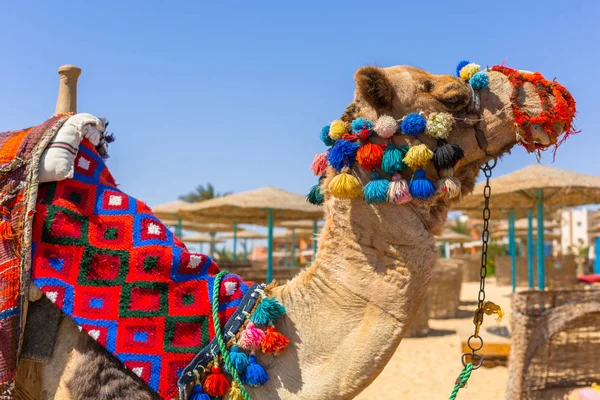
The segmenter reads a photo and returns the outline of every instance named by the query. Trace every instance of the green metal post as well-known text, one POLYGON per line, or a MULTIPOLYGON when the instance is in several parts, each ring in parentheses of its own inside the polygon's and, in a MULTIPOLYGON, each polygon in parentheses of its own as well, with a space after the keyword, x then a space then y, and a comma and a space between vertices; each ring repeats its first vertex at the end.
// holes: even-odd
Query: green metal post
POLYGON ((317 226, 317 221, 313 221, 313 262, 316 257, 318 241, 317 238, 317 231, 318 233, 317 226))
POLYGON ((199 244, 199 254, 203 254, 203 244, 201 241, 199 244))
POLYGON ((248 239, 245 239, 244 242, 244 262, 247 262, 248 260, 248 239))
POLYGON ((233 261, 235 261, 237 260, 237 232, 238 226, 237 222, 234 222, 233 225, 233 257, 232 255, 233 261))
POLYGON ((515 223, 515 213, 512 211, 508 213, 509 244, 509 252, 511 256, 511 262, 512 284, 512 291, 514 292, 516 291, 517 275, 516 256, 515 223))
POLYGON ((268 254, 267 271, 267 275, 266 280, 267 284, 272 281, 273 273, 273 227, 274 223, 273 216, 273 211, 274 210, 270 209, 267 211, 268 215, 268 254))
POLYGON ((211 239, 210 248, 210 257, 213 258, 214 258, 215 242, 215 237, 216 233, 214 232, 210 232, 211 239))
POLYGON ((538 290, 545 290, 545 267, 544 240, 544 220, 543 197, 543 189, 537 189, 537 246, 538 268, 538 290))
POLYGON ((182 221, 181 217, 178 217, 177 224, 175 232, 176 237, 181 238, 182 236, 182 221))
POLYGON ((533 251, 534 253, 533 246, 533 212, 530 208, 527 213, 528 219, 527 245, 528 270, 528 280, 529 288, 532 289, 534 288, 534 274, 533 251))
POLYGON ((291 229, 291 255, 290 266, 293 267, 295 266, 295 229, 293 226, 291 229))
POLYGON ((449 259, 450 257, 450 251, 449 244, 446 240, 446 242, 444 242, 444 257, 445 259, 449 259))

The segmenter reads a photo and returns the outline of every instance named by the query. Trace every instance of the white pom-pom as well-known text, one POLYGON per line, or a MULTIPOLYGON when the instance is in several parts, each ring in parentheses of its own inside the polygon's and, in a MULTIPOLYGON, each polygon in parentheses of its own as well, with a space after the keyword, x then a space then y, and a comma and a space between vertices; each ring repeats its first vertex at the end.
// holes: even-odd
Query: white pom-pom
POLYGON ((398 128, 398 124, 394 118, 388 115, 384 115, 379 117, 375 123, 373 129, 377 134, 379 136, 383 138, 389 138, 393 136, 397 132, 398 128))

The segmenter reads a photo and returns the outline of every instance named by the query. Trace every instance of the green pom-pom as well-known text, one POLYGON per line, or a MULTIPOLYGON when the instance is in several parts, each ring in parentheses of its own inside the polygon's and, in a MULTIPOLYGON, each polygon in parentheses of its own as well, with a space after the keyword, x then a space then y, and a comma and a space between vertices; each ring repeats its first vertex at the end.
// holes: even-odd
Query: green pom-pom
POLYGON ((324 201, 324 196, 321 189, 320 184, 318 184, 313 186, 307 196, 306 195, 307 200, 310 204, 317 205, 323 205, 324 201))
POLYGON ((284 315, 286 311, 284 306, 282 306, 275 298, 264 297, 262 301, 261 301, 252 315, 251 319, 255 324, 260 325, 268 325, 275 322, 280 316, 284 315))
POLYGON ((395 173, 403 171, 407 167, 403 161, 404 156, 405 156, 409 149, 409 146, 404 145, 397 149, 393 144, 389 144, 384 154, 381 167, 384 172, 392 176, 395 173))

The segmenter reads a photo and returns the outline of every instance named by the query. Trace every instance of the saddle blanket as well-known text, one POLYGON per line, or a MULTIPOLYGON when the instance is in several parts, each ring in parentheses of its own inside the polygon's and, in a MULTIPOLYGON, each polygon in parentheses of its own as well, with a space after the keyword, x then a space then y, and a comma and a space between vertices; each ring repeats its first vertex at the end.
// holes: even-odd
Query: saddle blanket
MULTIPOLYGON (((144 381, 164 399, 178 398, 178 378, 209 344, 215 335, 211 312, 214 277, 221 271, 207 255, 191 254, 182 242, 155 216, 147 205, 119 190, 111 174, 91 143, 84 139, 76 156, 74 179, 40 185, 34 222, 32 257, 32 280, 54 304, 144 381)), ((225 275, 219 290, 219 315, 221 326, 228 330, 227 322, 241 304, 256 296, 258 286, 244 281, 236 274, 225 275)), ((211 354, 204 354, 206 360, 212 360, 211 354)))

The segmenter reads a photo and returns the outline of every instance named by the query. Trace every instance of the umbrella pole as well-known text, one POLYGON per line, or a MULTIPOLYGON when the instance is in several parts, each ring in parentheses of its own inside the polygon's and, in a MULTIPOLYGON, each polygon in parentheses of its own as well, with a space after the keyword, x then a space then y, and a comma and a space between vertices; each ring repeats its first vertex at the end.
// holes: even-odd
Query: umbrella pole
POLYGON ((537 189, 536 193, 537 195, 537 240, 538 274, 538 290, 545 290, 545 272, 544 257, 545 259, 544 250, 544 220, 543 197, 543 189, 537 189))
POLYGON ((215 242, 215 232, 210 232, 211 239, 210 248, 210 257, 213 258, 214 258, 215 242))
POLYGON ((291 256, 290 262, 290 266, 293 267, 295 266, 295 229, 293 226, 291 229, 291 243, 290 258, 291 256))
POLYGON ((181 217, 178 217, 177 224, 175 232, 176 237, 181 238, 182 236, 182 221, 181 217))
POLYGON ((450 253, 449 242, 445 241, 447 242, 444 242, 444 251, 445 259, 449 259, 450 257, 450 253))
POLYGON ((527 213, 528 219, 527 245, 528 270, 528 278, 529 288, 532 289, 534 288, 534 274, 533 251, 534 253, 533 246, 533 212, 530 208, 527 213))
POLYGON ((508 214, 509 243, 509 251, 511 258, 512 287, 513 294, 516 290, 517 277, 516 256, 515 230, 515 215, 514 211, 510 211, 508 214))
POLYGON ((595 256, 596 256, 593 268, 594 273, 596 274, 600 274, 600 236, 599 236, 595 238, 595 256))
POLYGON ((201 241, 199 244, 199 254, 202 254, 203 252, 203 244, 201 241))
POLYGON ((313 221, 313 263, 316 257, 318 241, 317 238, 317 221, 313 221))
POLYGON ((237 230, 238 226, 237 222, 234 222, 233 225, 233 253, 232 257, 233 261, 236 261, 237 259, 237 230))
POLYGON ((269 208, 268 213, 268 254, 267 271, 267 275, 266 280, 267 284, 271 283, 273 275, 273 227, 274 223, 273 218, 273 210, 269 208))
POLYGON ((244 242, 244 262, 247 262, 248 260, 248 239, 245 239, 244 242))

